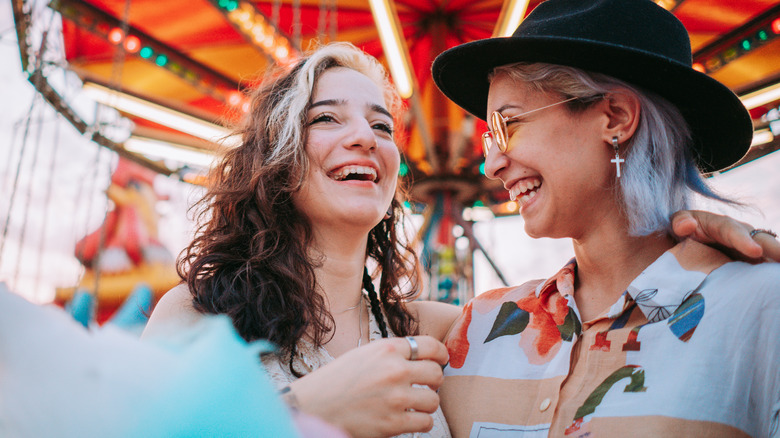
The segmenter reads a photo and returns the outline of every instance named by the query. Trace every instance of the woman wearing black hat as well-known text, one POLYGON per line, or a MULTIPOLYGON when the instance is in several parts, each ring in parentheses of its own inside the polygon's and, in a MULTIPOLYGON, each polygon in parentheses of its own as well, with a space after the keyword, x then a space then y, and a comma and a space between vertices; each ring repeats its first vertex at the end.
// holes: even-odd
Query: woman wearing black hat
MULTIPOLYGON (((487 39, 459 46, 440 55, 433 65, 433 77, 443 93, 467 110, 488 121, 489 131, 483 136, 487 176, 500 179, 520 208, 528 235, 535 237, 572 238, 575 257, 553 277, 486 293, 471 301, 448 335, 449 362, 439 397, 454 436, 728 436, 776 436, 780 431, 780 300, 780 265, 735 263, 721 252, 691 241, 676 242, 670 231, 669 213, 686 208, 693 194, 726 201, 708 189, 700 174, 725 168, 737 162, 750 146, 753 125, 743 105, 727 87, 691 68, 691 50, 686 30, 672 14, 648 0, 548 0, 537 7, 510 38, 487 39)), ((774 238, 770 230, 755 230, 755 238, 774 238)))

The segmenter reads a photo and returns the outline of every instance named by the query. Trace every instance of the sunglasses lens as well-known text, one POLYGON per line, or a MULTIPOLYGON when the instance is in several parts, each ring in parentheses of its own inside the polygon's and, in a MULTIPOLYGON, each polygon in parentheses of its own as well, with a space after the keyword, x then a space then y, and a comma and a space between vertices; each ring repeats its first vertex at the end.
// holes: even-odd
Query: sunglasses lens
POLYGON ((493 134, 494 140, 498 147, 501 152, 506 152, 506 125, 504 117, 498 111, 494 111, 491 115, 491 121, 493 128, 493 134))
POLYGON ((486 158, 488 154, 491 147, 492 147, 493 141, 490 131, 486 131, 488 132, 483 133, 481 139, 482 140, 483 154, 486 158))

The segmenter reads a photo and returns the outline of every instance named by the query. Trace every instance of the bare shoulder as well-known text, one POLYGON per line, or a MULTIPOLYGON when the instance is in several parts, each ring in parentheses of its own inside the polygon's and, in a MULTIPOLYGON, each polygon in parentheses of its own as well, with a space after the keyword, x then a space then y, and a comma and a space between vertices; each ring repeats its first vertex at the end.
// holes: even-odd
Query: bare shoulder
POLYGON ((155 306, 148 322, 142 334, 142 338, 145 337, 159 334, 179 327, 183 328, 194 324, 201 318, 201 314, 195 310, 192 304, 192 296, 186 284, 180 284, 164 294, 155 306))
POLYGON ((439 340, 443 340, 453 322, 462 312, 462 308, 454 305, 435 301, 421 300, 408 303, 407 307, 418 320, 420 328, 420 334, 431 336, 439 340))

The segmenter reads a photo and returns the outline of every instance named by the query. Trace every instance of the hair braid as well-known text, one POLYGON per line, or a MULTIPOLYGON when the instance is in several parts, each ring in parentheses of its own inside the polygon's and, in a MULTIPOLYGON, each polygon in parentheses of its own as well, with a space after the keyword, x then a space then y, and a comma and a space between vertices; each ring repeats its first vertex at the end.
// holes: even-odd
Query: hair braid
POLYGON ((382 312, 381 306, 371 278, 366 267, 364 267, 363 280, 363 287, 368 293, 370 301, 371 310, 376 320, 383 338, 388 338, 388 333, 382 312))

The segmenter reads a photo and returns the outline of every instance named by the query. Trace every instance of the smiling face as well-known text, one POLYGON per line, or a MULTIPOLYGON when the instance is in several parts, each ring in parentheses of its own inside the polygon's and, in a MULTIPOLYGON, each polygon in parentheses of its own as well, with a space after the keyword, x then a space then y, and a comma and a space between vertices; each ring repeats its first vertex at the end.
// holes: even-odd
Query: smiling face
POLYGON ((369 230, 381 221, 388 209, 395 194, 400 163, 400 154, 393 137, 393 119, 389 112, 380 87, 368 77, 352 69, 341 67, 334 67, 323 72, 317 80, 306 119, 307 141, 305 146, 310 165, 303 187, 292 196, 296 208, 306 216, 315 228, 319 225, 342 226, 356 225, 369 230))
MULTIPOLYGON (((486 176, 501 179, 511 198, 518 202, 525 224, 525 230, 532 237, 581 238, 607 215, 613 215, 617 206, 614 184, 614 164, 609 162, 613 156, 602 138, 609 121, 603 110, 605 104, 597 103, 581 112, 573 113, 563 103, 508 122, 508 150, 502 153, 494 145, 486 159, 486 176)), ((488 114, 497 110, 507 118, 561 101, 565 97, 554 93, 544 93, 510 77, 505 73, 498 73, 491 82, 488 100, 488 114)))

